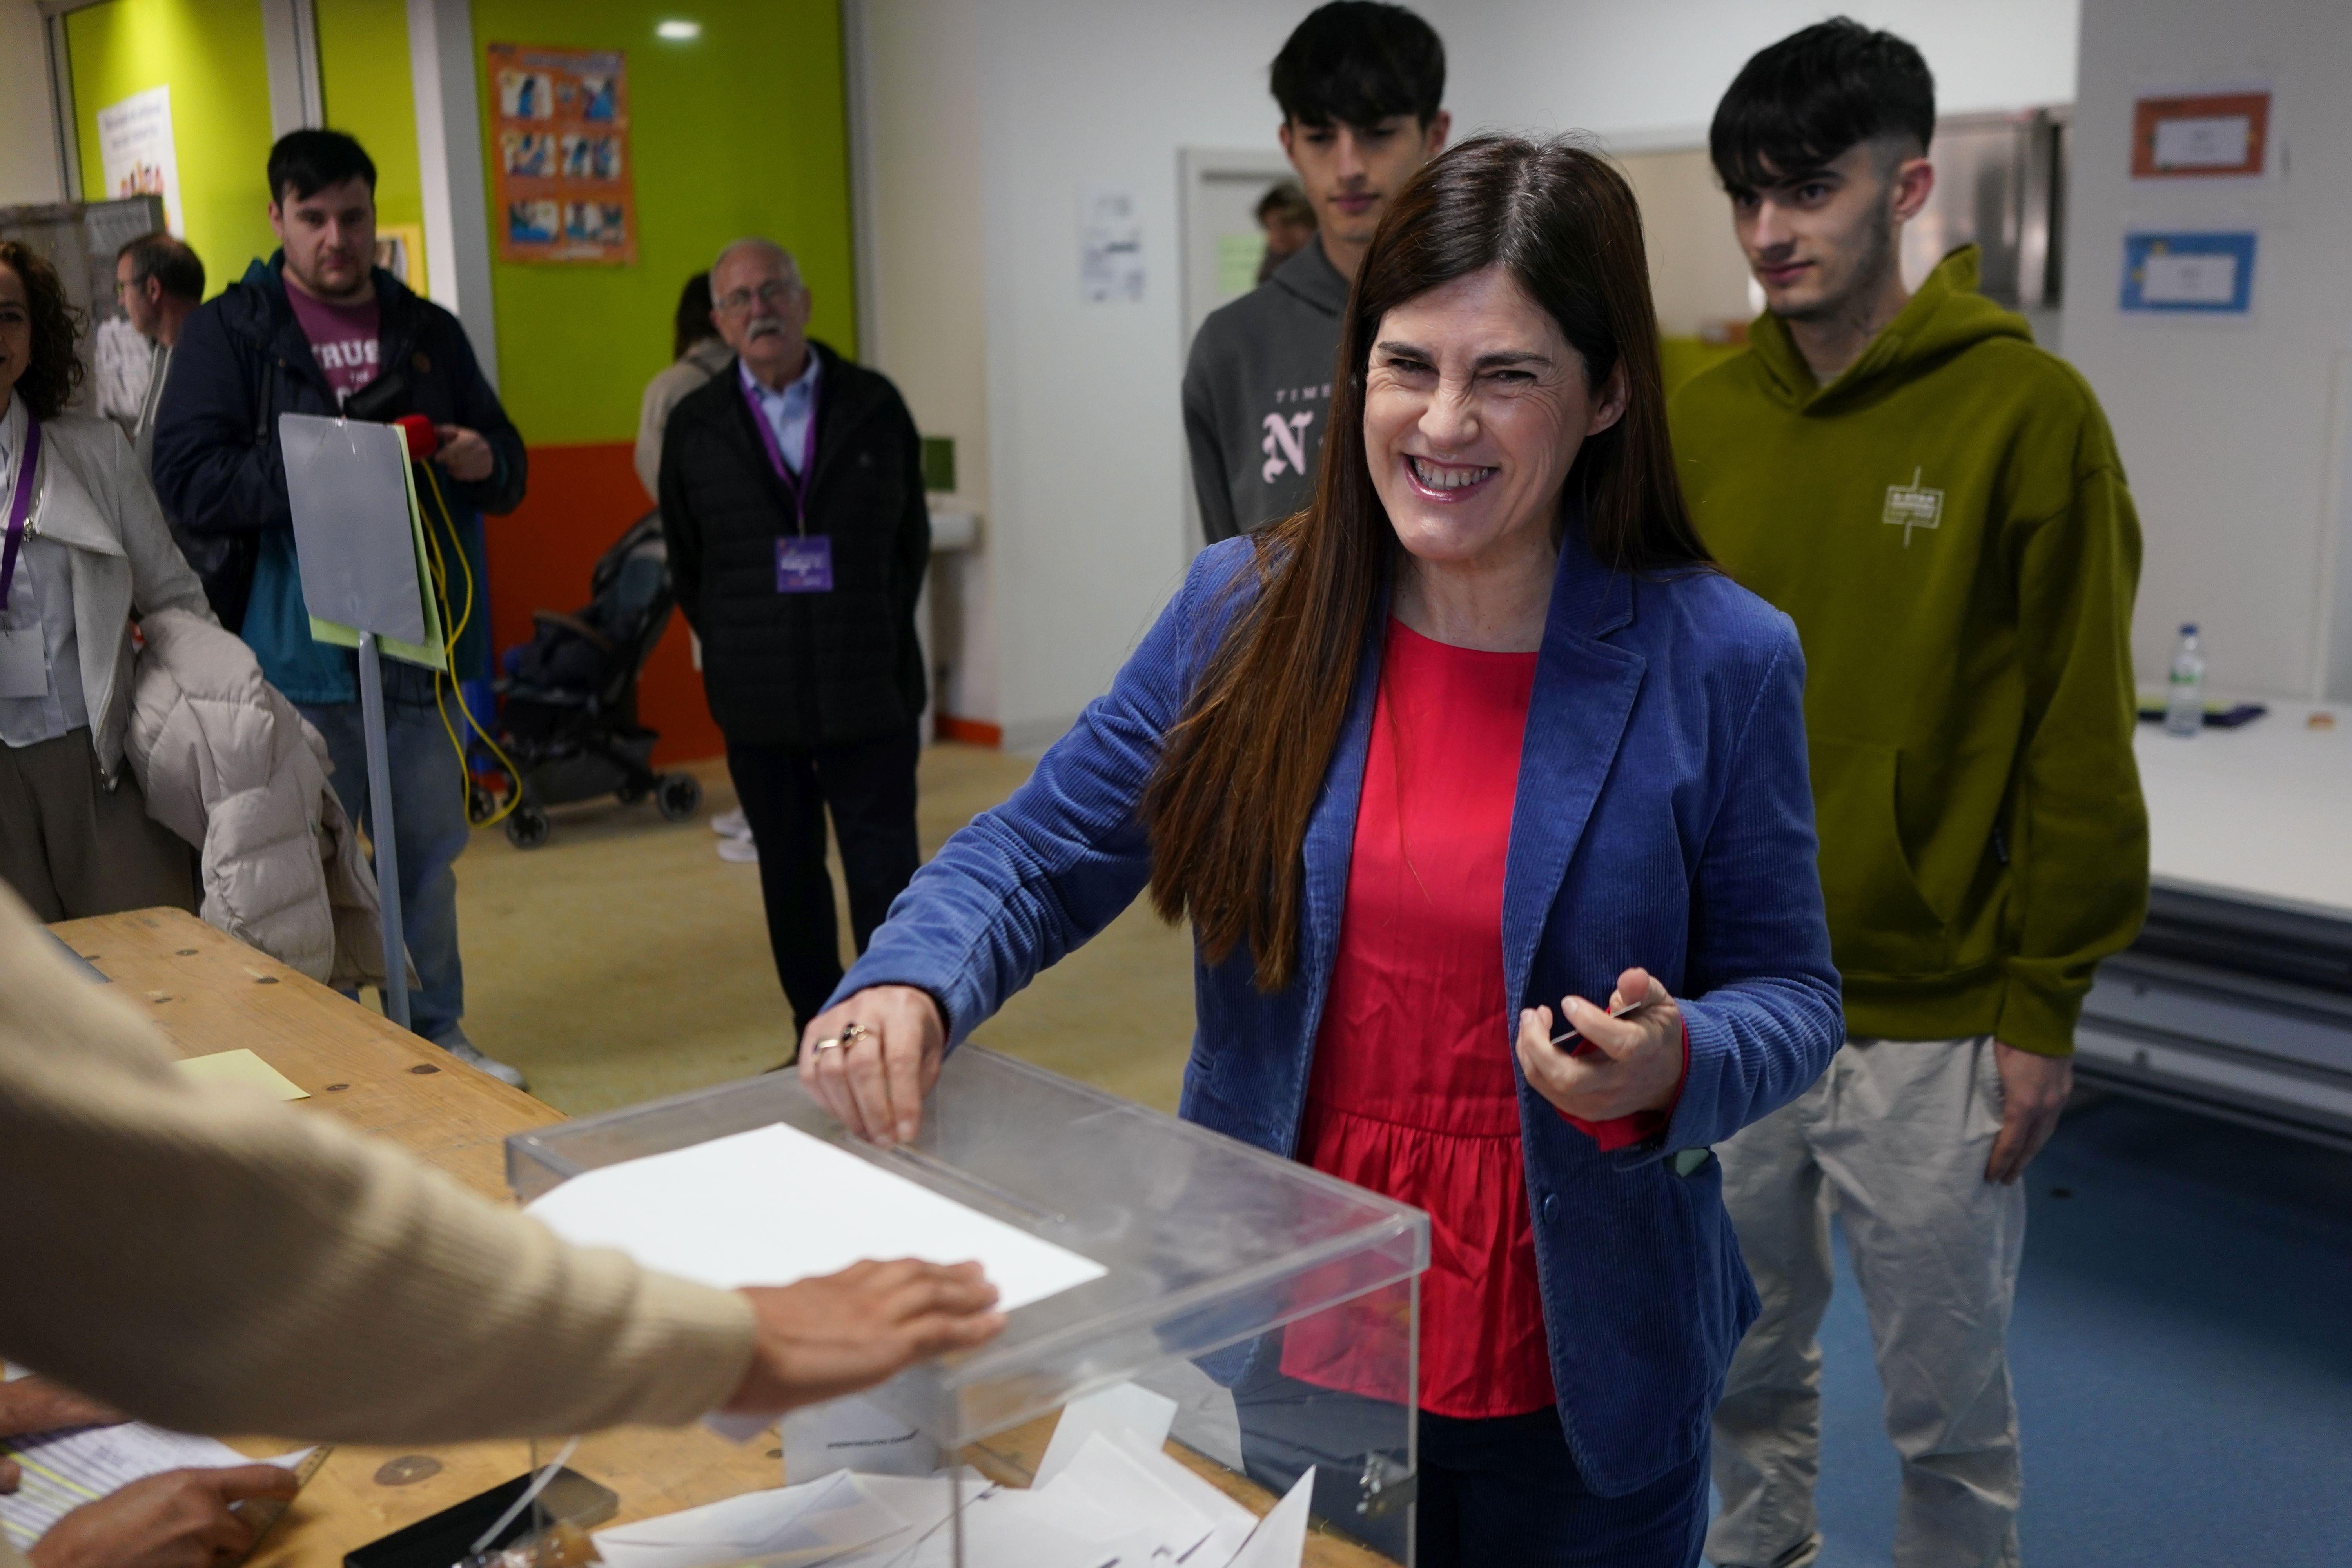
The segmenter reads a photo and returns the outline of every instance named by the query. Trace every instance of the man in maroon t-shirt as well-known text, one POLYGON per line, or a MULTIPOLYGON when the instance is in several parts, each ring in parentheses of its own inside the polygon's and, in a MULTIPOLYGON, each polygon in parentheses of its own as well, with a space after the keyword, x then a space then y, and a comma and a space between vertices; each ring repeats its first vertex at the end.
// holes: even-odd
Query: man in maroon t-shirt
POLYGON ((320 366, 341 404, 376 377, 380 367, 380 309, 371 289, 367 298, 356 303, 332 301, 309 294, 289 276, 288 300, 320 366))
MULTIPOLYGON (((380 368, 379 311, 373 275, 376 224, 373 181, 354 174, 302 197, 288 191, 269 205, 269 218, 283 248, 282 276, 288 299, 323 374, 341 402, 374 379, 380 368)), ((495 456, 480 433, 452 425, 437 426, 441 446, 435 460, 455 479, 470 484, 490 477, 495 456)))
MULTIPOLYGON (((339 407, 385 371, 386 309, 374 268, 375 212, 373 167, 356 143, 331 132, 296 132, 273 150, 273 172, 282 153, 315 164, 340 157, 359 172, 319 181, 304 195, 302 180, 273 181, 270 222, 281 243, 283 296, 339 407)), ((387 693, 387 738, 407 945, 419 979, 410 1001, 416 1029, 459 1058, 519 1087, 522 1074, 475 1048, 462 1029, 463 991, 451 863, 467 841, 462 764, 442 725, 435 687, 421 701, 413 680, 387 693)), ((368 821, 367 781, 356 703, 320 700, 316 693, 294 694, 299 707, 326 738, 335 761, 334 786, 355 820, 368 821)), ((440 447, 433 460, 448 482, 469 487, 492 479, 499 458, 482 432, 453 423, 436 423, 440 447)), ((414 383, 430 376, 432 358, 448 359, 446 349, 404 348, 395 309, 391 353, 407 358, 397 368, 414 383)), ((415 387, 399 403, 416 401, 415 387)))

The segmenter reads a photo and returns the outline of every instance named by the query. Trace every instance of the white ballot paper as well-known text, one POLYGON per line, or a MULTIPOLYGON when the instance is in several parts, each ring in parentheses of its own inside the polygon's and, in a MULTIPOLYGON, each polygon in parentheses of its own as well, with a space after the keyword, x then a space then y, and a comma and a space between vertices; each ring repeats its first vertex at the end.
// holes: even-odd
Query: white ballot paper
POLYGON ((976 1259, 1000 1292, 999 1309, 1010 1311, 1105 1275, 1101 1265, 961 1204, 824 1141, 781 1123, 583 1173, 529 1205, 528 1211, 572 1243, 618 1247, 649 1268, 728 1289, 749 1285, 782 1285, 840 1270, 861 1259, 914 1258, 943 1265, 976 1259))
POLYGON ((909 1521, 867 1492, 858 1476, 841 1471, 800 1486, 749 1493, 709 1505, 598 1531, 593 1539, 606 1568, 713 1568, 755 1561, 767 1568, 787 1568, 826 1562, 908 1531, 909 1521))
POLYGON ((1298 1568, 1302 1562, 1309 1519, 1315 1468, 1310 1466, 1284 1498, 1257 1525, 1239 1552, 1231 1559, 1226 1568, 1298 1568))
POLYGON ((1035 1471, 1033 1486, 1045 1488, 1076 1456, 1088 1437, 1098 1431, 1109 1436, 1124 1429, 1136 1435, 1149 1449, 1159 1449, 1164 1445, 1178 1411, 1177 1401, 1129 1383, 1123 1383, 1068 1403, 1061 1412, 1049 1445, 1035 1471))
POLYGON ((781 1428, 785 1479, 819 1477, 851 1468, 862 1476, 929 1477, 940 1468, 940 1446, 918 1428, 866 1400, 851 1396, 792 1412, 782 1418, 781 1428))
MULTIPOLYGON (((961 1491, 961 1568, 1300 1568, 1314 1476, 1311 1469, 1263 1522, 1164 1453, 1144 1447, 1137 1433, 1090 1434, 1077 1458, 1049 1486, 1023 1490, 991 1483, 966 1470, 961 1491)), ((857 1478, 866 1494, 908 1521, 905 1531, 828 1562, 825 1568, 958 1568, 947 1478, 857 1478)), ((614 1557, 607 1552, 609 1568, 709 1568, 706 1563, 614 1557)))
POLYGON ((310 1449, 259 1462, 216 1441, 134 1422, 0 1440, 0 1456, 16 1460, 23 1473, 16 1491, 0 1498, 0 1530, 19 1551, 28 1548, 68 1512, 109 1495, 133 1481, 175 1469, 235 1468, 264 1461, 297 1468, 310 1449))

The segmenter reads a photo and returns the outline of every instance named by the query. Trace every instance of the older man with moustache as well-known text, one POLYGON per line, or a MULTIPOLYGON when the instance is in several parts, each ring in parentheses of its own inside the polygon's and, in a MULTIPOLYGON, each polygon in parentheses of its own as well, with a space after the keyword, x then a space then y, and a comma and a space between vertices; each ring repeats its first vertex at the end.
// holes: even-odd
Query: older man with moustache
POLYGON ((807 336, 812 298, 790 253, 765 238, 732 242, 712 266, 713 321, 736 358, 672 411, 663 444, 658 496, 679 606, 702 640, 704 680, 712 712, 726 737, 729 767, 756 843, 773 957, 799 1032, 818 1013, 843 974, 832 882, 825 865, 827 808, 838 835, 856 946, 859 952, 919 866, 915 777, 927 684, 913 616, 930 549, 918 433, 894 385, 807 336))

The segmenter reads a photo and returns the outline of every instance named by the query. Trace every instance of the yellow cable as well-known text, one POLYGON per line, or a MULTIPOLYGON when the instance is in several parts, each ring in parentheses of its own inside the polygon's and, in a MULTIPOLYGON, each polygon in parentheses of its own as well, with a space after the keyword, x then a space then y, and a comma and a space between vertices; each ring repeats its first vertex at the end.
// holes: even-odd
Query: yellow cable
MULTIPOLYGON (((519 807, 522 792, 521 772, 467 707, 462 685, 455 674, 457 640, 476 608, 477 589, 469 561, 457 535, 453 521, 431 463, 422 464, 439 518, 448 531, 464 573, 467 596, 464 613, 453 618, 446 566, 439 542, 429 528, 425 530, 436 589, 441 604, 445 630, 446 671, 460 713, 506 769, 513 787, 505 805, 479 826, 488 826, 500 823, 519 807)), ((466 747, 449 720, 442 696, 439 679, 435 683, 436 710, 458 757, 466 804, 470 806, 471 774, 466 762, 466 747)))

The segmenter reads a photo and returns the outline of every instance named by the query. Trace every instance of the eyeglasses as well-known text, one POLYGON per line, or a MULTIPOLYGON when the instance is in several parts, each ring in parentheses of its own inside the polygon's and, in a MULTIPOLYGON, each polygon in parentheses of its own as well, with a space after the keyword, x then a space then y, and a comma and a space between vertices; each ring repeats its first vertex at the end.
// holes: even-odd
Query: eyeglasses
POLYGON ((797 290, 797 284, 789 280, 776 279, 763 284, 756 289, 735 289, 715 300, 715 309, 730 313, 740 312, 749 308, 754 300, 772 307, 777 306, 793 297, 797 290))

